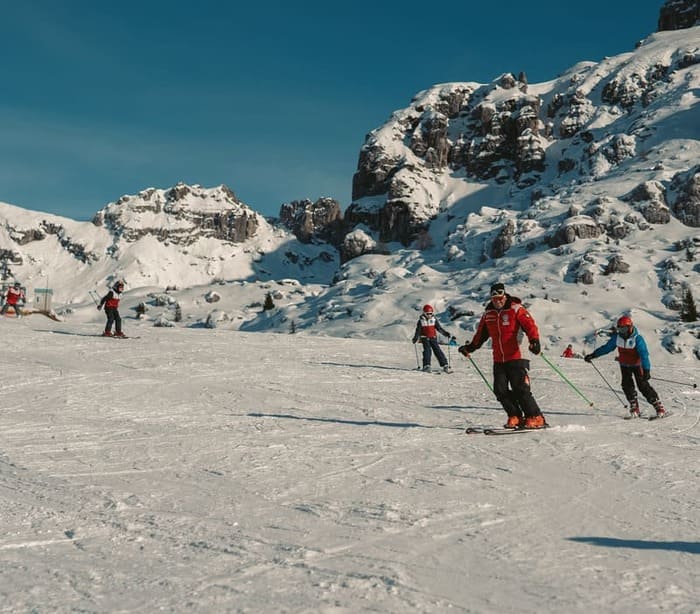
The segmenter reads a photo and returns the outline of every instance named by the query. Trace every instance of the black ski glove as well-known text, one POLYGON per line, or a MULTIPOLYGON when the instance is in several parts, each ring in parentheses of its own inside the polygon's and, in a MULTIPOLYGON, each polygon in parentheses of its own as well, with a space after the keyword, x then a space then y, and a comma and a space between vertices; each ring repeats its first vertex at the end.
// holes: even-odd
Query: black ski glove
POLYGON ((541 347, 539 339, 534 339, 530 341, 529 345, 529 349, 532 353, 536 355, 540 354, 541 350, 541 347))
POLYGON ((458 348, 458 352, 466 357, 468 357, 470 353, 472 353, 473 352, 475 348, 470 344, 466 344, 458 348))
POLYGON ((591 363, 594 358, 594 356, 592 353, 584 356, 584 361, 588 363, 591 363))
POLYGON ((98 311, 101 310, 101 305, 98 305, 97 308, 98 311))
POLYGON ((642 372, 642 378, 644 381, 648 381, 651 377, 651 371, 646 369, 643 369, 642 372))

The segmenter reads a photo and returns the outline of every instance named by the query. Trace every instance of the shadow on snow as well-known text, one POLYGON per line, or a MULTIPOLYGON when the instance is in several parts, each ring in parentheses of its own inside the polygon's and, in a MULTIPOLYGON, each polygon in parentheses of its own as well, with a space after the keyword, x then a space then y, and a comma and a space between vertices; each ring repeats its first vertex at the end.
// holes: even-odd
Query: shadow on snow
POLYGON ((290 414, 270 414, 258 412, 248 413, 247 416, 260 418, 263 417, 283 419, 301 420, 319 422, 342 424, 357 426, 377 426, 399 428, 417 428, 434 429, 463 430, 464 427, 435 425, 428 425, 412 422, 391 422, 372 420, 353 420, 334 418, 316 417, 302 416, 290 414))
POLYGON ((620 548, 627 548, 645 550, 666 550, 690 553, 691 554, 700 554, 700 542, 676 541, 654 541, 600 537, 572 537, 574 538, 567 538, 571 541, 590 544, 603 547, 620 548))

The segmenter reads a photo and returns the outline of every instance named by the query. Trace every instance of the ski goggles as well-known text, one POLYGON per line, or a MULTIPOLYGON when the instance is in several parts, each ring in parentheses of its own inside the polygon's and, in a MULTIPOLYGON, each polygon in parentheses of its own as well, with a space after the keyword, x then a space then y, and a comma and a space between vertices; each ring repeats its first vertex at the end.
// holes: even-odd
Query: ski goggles
POLYGON ((505 296, 505 290, 501 289, 499 289, 491 292, 490 295, 492 297, 501 297, 505 296))
POLYGON ((619 334, 627 334, 631 333, 632 328, 633 327, 629 326, 624 325, 626 326, 620 326, 616 327, 616 332, 619 334))

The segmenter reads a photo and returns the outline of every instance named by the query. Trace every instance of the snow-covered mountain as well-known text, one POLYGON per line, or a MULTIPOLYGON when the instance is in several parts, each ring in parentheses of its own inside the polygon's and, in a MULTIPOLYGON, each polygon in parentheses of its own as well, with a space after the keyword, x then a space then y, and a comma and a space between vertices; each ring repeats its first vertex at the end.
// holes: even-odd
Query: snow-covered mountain
MULTIPOLYGON (((180 184, 169 189, 149 189, 109 204, 87 223, 0 205, 0 254, 9 265, 8 278, 18 278, 29 288, 53 287, 55 308, 68 307, 75 318, 92 306, 88 291, 101 292, 116 277, 127 279, 127 306, 143 302, 153 305, 147 316, 157 319, 177 304, 187 313, 182 325, 218 324, 244 330, 302 330, 329 335, 405 339, 410 337, 420 305, 433 302, 444 323, 462 338, 470 334, 490 284, 498 278, 531 306, 548 344, 596 342, 591 333, 626 311, 669 350, 688 357, 700 356, 699 324, 680 322, 679 309, 698 284, 700 265, 696 255, 700 240, 700 26, 654 33, 628 53, 595 62, 581 62, 550 82, 530 85, 525 74, 501 76, 488 85, 470 82, 439 84, 421 93, 366 138, 353 182, 353 200, 342 217, 338 203, 329 199, 284 204, 278 220, 266 220, 225 187, 205 188, 180 184), (269 293, 276 308, 264 312, 260 305, 269 293), (169 288, 169 300, 157 297, 169 288)), ((660 22, 671 23, 675 14, 686 27, 689 8, 676 0, 665 4, 660 22)))

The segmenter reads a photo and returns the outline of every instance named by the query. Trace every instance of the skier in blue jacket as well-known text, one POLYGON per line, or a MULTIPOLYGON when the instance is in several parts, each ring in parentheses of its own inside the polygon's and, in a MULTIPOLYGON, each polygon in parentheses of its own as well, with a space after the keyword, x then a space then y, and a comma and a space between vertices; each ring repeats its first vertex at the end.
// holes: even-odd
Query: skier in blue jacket
POLYGON ((622 378, 621 387, 629 403, 631 416, 639 418, 640 412, 636 388, 655 409, 657 417, 664 417, 665 409, 657 393, 649 382, 651 375, 651 363, 646 342, 642 335, 638 332, 629 316, 623 316, 618 319, 615 331, 609 340, 603 345, 584 357, 585 362, 590 362, 596 358, 609 353, 617 349, 622 378))

